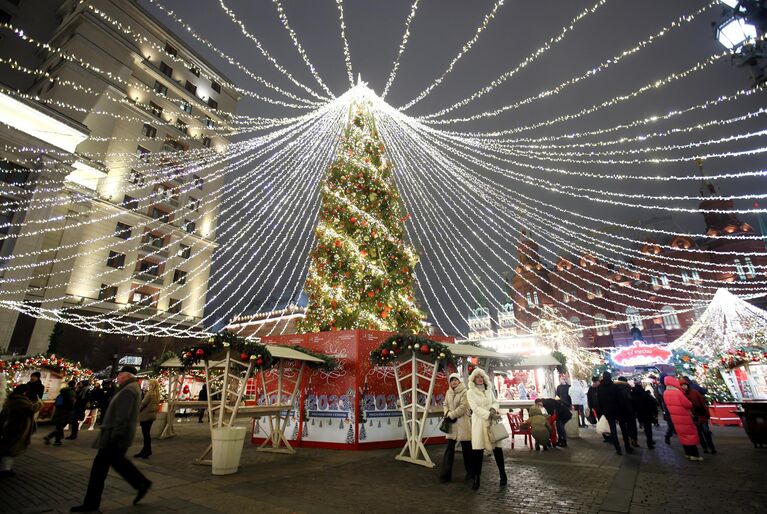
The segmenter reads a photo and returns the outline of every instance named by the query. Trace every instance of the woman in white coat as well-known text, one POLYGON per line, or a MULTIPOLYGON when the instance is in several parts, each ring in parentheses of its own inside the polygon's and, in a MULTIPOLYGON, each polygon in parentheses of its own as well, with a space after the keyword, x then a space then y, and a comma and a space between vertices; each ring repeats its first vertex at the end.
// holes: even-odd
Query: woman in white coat
POLYGON ((572 407, 577 413, 579 425, 580 428, 586 428, 586 422, 584 408, 587 402, 586 393, 587 387, 584 381, 576 378, 572 382, 569 392, 572 402, 572 407))
POLYGON ((471 477, 471 440, 472 436, 467 395, 467 389, 458 373, 452 373, 449 377, 449 385, 443 406, 444 416, 453 422, 447 435, 448 445, 444 455, 439 479, 443 482, 451 481, 456 443, 460 442, 462 450, 467 479, 471 477))
POLYGON ((489 434, 490 423, 500 419, 498 412, 499 407, 492 390, 492 384, 488 376, 481 368, 476 367, 469 376, 468 393, 468 400, 471 411, 471 425, 472 435, 471 439, 473 460, 472 472, 473 476, 473 490, 479 488, 482 463, 485 450, 493 453, 499 471, 501 487, 507 484, 507 476, 505 470, 502 448, 491 441, 489 434))

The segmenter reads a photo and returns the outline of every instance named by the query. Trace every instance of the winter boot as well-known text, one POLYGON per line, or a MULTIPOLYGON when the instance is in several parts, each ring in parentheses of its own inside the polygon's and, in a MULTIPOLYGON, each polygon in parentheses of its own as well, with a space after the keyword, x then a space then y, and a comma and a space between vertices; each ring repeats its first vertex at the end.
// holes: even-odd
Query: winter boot
POLYGON ((497 447, 493 449, 493 453, 496 463, 498 467, 500 478, 500 485, 504 487, 507 483, 507 477, 505 469, 504 457, 503 452, 501 448, 497 447))

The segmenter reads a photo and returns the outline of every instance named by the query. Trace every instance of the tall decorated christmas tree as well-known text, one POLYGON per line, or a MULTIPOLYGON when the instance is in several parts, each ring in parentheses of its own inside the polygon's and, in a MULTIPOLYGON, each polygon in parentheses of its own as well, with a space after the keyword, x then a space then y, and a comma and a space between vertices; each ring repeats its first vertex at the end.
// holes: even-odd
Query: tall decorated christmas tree
POLYGON ((418 258, 413 248, 404 242, 404 224, 406 219, 392 174, 392 163, 384 156, 385 148, 376 130, 373 117, 365 100, 358 100, 351 104, 349 118, 334 160, 327 170, 321 188, 321 212, 316 234, 318 243, 311 255, 311 262, 305 288, 309 300, 305 318, 299 322, 299 329, 305 332, 354 329, 364 329, 420 333, 423 315, 416 305, 413 285, 415 268, 418 258))

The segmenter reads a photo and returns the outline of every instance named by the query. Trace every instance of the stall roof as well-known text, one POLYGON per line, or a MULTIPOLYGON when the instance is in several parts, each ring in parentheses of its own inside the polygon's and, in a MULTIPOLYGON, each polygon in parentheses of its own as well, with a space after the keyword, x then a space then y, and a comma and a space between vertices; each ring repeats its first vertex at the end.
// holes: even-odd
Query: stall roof
POLYGON ((554 367, 562 364, 550 354, 544 354, 542 355, 533 355, 526 357, 521 361, 512 367, 515 369, 526 369, 542 367, 554 367))
POLYGON ((469 357, 488 358, 502 360, 509 360, 509 355, 502 354, 486 348, 465 344, 448 344, 447 346, 455 356, 469 357))
POLYGON ((285 359, 289 359, 310 362, 316 362, 320 363, 324 360, 294 349, 289 347, 273 345, 266 345, 269 352, 273 358, 285 359))

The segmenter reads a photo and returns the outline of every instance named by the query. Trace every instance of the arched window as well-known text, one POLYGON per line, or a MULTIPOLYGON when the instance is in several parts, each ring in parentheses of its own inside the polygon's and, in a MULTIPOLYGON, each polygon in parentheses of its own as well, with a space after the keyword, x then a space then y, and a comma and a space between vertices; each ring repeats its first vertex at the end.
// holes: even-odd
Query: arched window
POLYGON ((605 325, 609 322, 608 321, 605 315, 601 313, 595 314, 595 328, 597 336, 605 336, 610 335, 610 327, 605 325))
POLYGON ((532 333, 536 333, 539 327, 540 323, 539 321, 534 321, 530 326, 530 330, 532 333))
POLYGON ((574 332, 578 337, 582 337, 583 335, 580 319, 578 316, 573 316, 569 318, 569 322, 574 326, 570 328, 578 328, 578 330, 574 332))
POLYGON ((639 310, 635 307, 627 307, 625 313, 626 311, 627 323, 628 329, 630 330, 634 324, 640 329, 643 329, 643 325, 641 317, 639 310))
POLYGON ((673 330, 680 329, 680 324, 678 316, 673 307, 669 306, 665 306, 661 309, 661 313, 664 327, 668 330, 673 330))

